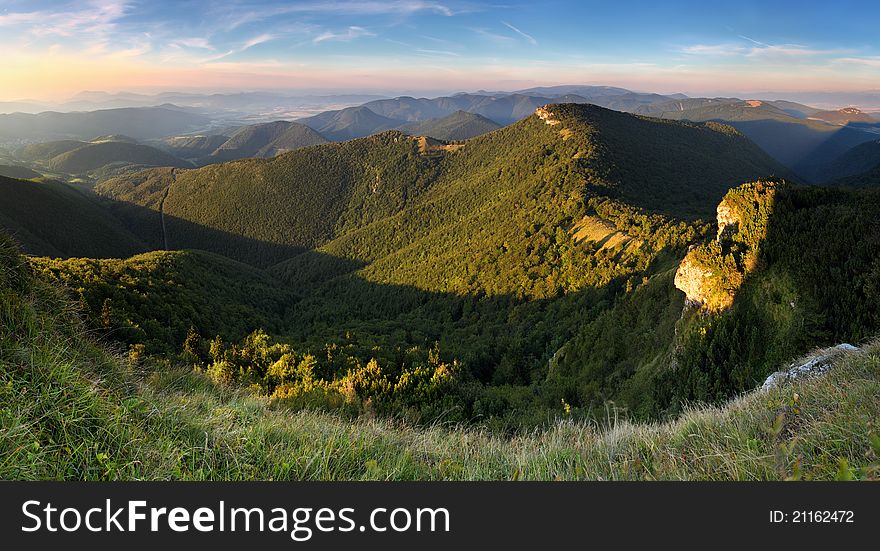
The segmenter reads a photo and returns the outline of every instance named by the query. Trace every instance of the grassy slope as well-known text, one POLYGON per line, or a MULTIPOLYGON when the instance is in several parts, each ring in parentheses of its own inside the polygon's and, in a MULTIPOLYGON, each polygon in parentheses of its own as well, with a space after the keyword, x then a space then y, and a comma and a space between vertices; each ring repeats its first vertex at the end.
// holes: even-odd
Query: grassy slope
POLYGON ((152 375, 128 365, 85 337, 71 310, 55 289, 28 276, 27 265, 5 238, 0 238, 0 447, 0 479, 383 479, 744 479, 877 477, 878 440, 872 423, 880 416, 880 345, 873 344, 860 353, 841 357, 829 375, 763 393, 750 394, 722 408, 691 410, 675 421, 657 425, 633 425, 619 420, 604 429, 562 420, 548 429, 507 439, 474 430, 437 426, 423 430, 379 420, 348 421, 330 415, 305 412, 293 413, 249 393, 216 388, 201 374, 174 370, 152 375))

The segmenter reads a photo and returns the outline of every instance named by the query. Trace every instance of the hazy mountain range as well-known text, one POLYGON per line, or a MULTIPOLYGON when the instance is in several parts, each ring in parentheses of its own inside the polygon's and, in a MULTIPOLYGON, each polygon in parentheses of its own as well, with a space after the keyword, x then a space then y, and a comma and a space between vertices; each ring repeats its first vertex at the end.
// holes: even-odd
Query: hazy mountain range
MULTIPOLYGON (((294 457, 289 443, 320 440, 328 423, 339 423, 340 450, 360 450, 368 430, 403 439, 423 438, 429 427, 450 427, 443 440, 466 434, 529 434, 559 418, 594 423, 613 407, 634 421, 681 418, 669 441, 693 442, 692 403, 720 403, 750 391, 792 358, 840 342, 864 343, 880 331, 880 200, 876 122, 853 109, 830 112, 796 102, 663 96, 596 87, 564 87, 507 94, 466 94, 430 99, 406 97, 376 100, 299 119, 240 125, 177 107, 139 107, 70 114, 15 115, 0 119, 7 145, 0 168, 0 295, 6 303, 0 352, 21 417, 40 427, 49 412, 68 411, 70 400, 101 400, 87 427, 128 443, 110 419, 125 419, 127 428, 162 422, 162 431, 145 426, 137 441, 112 449, 134 476, 169 449, 206 449, 205 434, 225 441, 194 473, 166 459, 152 470, 185 479, 234 469, 244 478, 282 466, 278 457, 251 468, 235 443, 256 424, 267 428, 258 453, 294 457), (64 388, 61 397, 34 402, 23 388, 64 388)), ((783 389, 723 410, 702 410, 699 427, 727 426, 718 438, 752 469, 779 473, 779 454, 813 478, 829 478, 839 471, 839 456, 860 466, 868 446, 833 448, 839 429, 872 417, 837 411, 873 411, 875 378, 867 363, 843 372, 834 392, 816 382, 798 388, 798 403, 783 389), (803 442, 781 451, 770 427, 789 402, 805 413, 785 429, 803 442)), ((447 478, 454 467, 417 454, 414 476, 447 478)), ((651 479, 668 471, 629 459, 613 472, 651 479)), ((20 463, 40 474, 66 457, 46 443, 42 462, 22 457, 20 463)), ((677 454, 674 473, 703 478, 722 466, 682 467, 677 454)), ((643 450, 658 445, 639 424, 627 444, 643 450)), ((597 476, 608 462, 604 455, 587 474, 559 466, 560 477, 597 476)), ((25 431, 11 449, 33 449, 34 434, 25 431)), ((703 439, 687 452, 710 457, 703 439)), ((359 456, 344 478, 367 461, 359 456)))
MULTIPOLYGON (((573 85, 535 88, 513 92, 464 93, 434 98, 397 97, 376 99, 369 96, 312 96, 295 98, 303 102, 367 102, 296 119, 252 124, 244 117, 230 119, 224 110, 269 105, 288 97, 267 93, 197 95, 167 93, 159 96, 124 94, 82 93, 77 100, 99 102, 178 100, 189 106, 134 107, 83 112, 0 115, 0 137, 14 153, 19 144, 63 139, 92 140, 95 135, 131 134, 141 145, 157 148, 182 160, 176 163, 166 159, 162 164, 172 166, 201 165, 249 157, 268 157, 309 145, 357 138, 392 129, 443 140, 465 140, 520 120, 542 105, 555 102, 598 105, 610 109, 661 118, 698 121, 718 121, 738 129, 804 181, 819 182, 866 172, 864 158, 850 150, 863 143, 876 140, 880 134, 880 121, 872 114, 853 107, 827 110, 783 99, 691 98, 681 94, 665 95, 634 92, 623 88, 573 85)), ((161 156, 118 155, 115 159, 110 151, 134 151, 130 148, 104 146, 98 149, 108 153, 85 164, 49 163, 53 154, 42 158, 6 156, 7 164, 43 162, 43 167, 61 172, 114 165, 116 170, 90 174, 96 178, 126 170, 126 162, 132 167, 156 165, 161 156)))

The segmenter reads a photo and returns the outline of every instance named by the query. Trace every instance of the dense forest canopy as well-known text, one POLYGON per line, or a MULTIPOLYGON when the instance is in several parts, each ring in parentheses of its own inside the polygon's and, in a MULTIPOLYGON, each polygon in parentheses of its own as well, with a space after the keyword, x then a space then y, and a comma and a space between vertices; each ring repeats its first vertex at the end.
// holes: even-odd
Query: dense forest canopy
POLYGON ((740 184, 791 174, 734 128, 713 122, 690 123, 619 113, 591 105, 553 104, 515 124, 463 142, 449 143, 388 131, 367 138, 308 147, 267 159, 248 159, 193 169, 157 168, 107 179, 92 192, 66 183, 7 180, 7 186, 33 205, 30 216, 6 207, 0 213, 27 250, 58 259, 32 258, 31 267, 44 279, 64 286, 94 329, 126 347, 137 360, 192 364, 219 384, 252 386, 265 395, 294 406, 404 416, 416 422, 446 421, 479 422, 505 431, 543 423, 561 414, 596 418, 611 404, 639 418, 658 418, 693 400, 717 401, 752 386, 785 359, 811 346, 867 338, 877 327, 877 201, 875 192, 823 191, 782 184, 764 208, 754 186, 740 184), (720 269, 731 298, 713 313, 688 305, 673 281, 682 259, 687 255, 720 269), (733 205, 742 222, 730 246, 715 239, 714 213, 721 199, 733 205), (64 211, 93 212, 90 228, 116 237, 112 247, 105 235, 63 232, 64 211), (849 260, 836 269, 825 260, 840 257, 848 247, 849 260))

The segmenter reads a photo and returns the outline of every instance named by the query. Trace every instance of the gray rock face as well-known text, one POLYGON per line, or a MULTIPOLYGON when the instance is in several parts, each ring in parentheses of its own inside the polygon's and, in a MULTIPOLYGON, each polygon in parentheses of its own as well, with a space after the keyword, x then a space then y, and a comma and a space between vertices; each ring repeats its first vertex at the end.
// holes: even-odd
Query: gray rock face
POLYGON ((825 373, 831 369, 833 365, 833 359, 845 353, 850 353, 860 350, 856 347, 847 343, 843 343, 827 349, 802 364, 795 364, 784 370, 776 372, 767 377, 760 390, 767 390, 800 378, 819 375, 825 373))

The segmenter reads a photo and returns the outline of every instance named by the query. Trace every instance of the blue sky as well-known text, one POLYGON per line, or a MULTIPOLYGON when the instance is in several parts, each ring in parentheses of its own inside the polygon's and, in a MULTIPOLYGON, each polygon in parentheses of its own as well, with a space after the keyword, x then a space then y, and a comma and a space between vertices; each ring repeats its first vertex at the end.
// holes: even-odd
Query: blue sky
POLYGON ((880 2, 778 2, 743 0, 735 2, 518 1, 400 0, 372 1, 246 1, 96 0, 92 1, 0 0, 0 99, 61 96, 85 89, 263 89, 267 88, 378 91, 512 89, 545 84, 574 83, 608 84, 661 92, 722 93, 762 90, 860 90, 880 88, 880 42, 877 38, 880 2))

